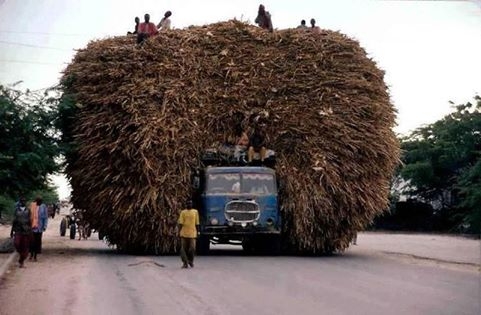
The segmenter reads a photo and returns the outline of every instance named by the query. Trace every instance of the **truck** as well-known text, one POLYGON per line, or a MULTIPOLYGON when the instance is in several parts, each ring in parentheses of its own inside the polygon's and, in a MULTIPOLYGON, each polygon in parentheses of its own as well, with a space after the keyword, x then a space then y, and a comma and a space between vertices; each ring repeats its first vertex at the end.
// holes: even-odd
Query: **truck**
POLYGON ((247 163, 244 159, 226 159, 215 153, 211 152, 202 159, 205 166, 195 170, 193 177, 193 205, 199 210, 200 222, 199 235, 197 241, 197 251, 202 254, 209 251, 210 244, 228 244, 241 245, 246 252, 256 252, 279 253, 281 245, 281 218, 278 197, 278 183, 274 167, 275 155, 274 151, 269 151, 268 156, 264 162, 247 163))

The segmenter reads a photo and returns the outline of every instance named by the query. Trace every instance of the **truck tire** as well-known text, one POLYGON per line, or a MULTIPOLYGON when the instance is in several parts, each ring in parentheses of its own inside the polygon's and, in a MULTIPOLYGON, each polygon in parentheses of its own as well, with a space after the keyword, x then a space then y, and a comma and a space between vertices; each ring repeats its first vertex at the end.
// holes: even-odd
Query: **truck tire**
POLYGON ((71 224, 70 227, 70 239, 75 239, 76 235, 76 226, 75 224, 71 224))
POLYGON ((209 253, 210 247, 210 238, 205 236, 201 236, 197 238, 197 245, 196 243, 197 249, 197 253, 200 255, 205 255, 209 253))
POLYGON ((279 255, 281 252, 281 237, 278 235, 274 235, 269 237, 268 237, 265 244, 267 245, 266 248, 268 254, 273 255, 279 255))
POLYGON ((244 238, 242 242, 242 247, 244 252, 248 254, 255 254, 257 250, 259 244, 258 243, 256 244, 257 241, 259 241, 254 238, 248 237, 250 238, 244 238))
POLYGON ((64 237, 66 235, 67 225, 68 225, 67 220, 68 219, 64 218, 61 220, 60 227, 60 236, 64 237))

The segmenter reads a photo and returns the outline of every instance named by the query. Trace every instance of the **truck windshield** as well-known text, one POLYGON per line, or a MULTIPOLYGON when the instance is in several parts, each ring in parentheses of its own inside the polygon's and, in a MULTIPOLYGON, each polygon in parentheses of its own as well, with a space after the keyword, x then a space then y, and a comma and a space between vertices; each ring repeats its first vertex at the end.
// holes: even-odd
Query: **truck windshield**
POLYGON ((241 174, 237 173, 219 173, 217 174, 209 174, 207 178, 207 189, 206 193, 211 194, 238 194, 240 193, 262 195, 269 194, 275 194, 275 182, 273 174, 251 173, 243 173, 241 179, 241 174))

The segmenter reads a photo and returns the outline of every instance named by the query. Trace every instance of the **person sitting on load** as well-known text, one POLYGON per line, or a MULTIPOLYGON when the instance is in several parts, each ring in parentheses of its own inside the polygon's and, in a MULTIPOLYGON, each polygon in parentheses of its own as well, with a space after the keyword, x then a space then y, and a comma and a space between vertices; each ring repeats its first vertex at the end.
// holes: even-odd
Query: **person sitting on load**
POLYGON ((260 127, 256 126, 249 140, 248 159, 248 163, 252 162, 255 152, 261 153, 260 154, 260 161, 263 162, 265 158, 266 154, 265 139, 265 137, 260 127))
POLYGON ((170 17, 172 14, 172 12, 170 11, 166 11, 163 18, 161 20, 158 24, 157 27, 159 31, 171 30, 171 22, 170 17))
POLYGON ((150 22, 150 15, 145 13, 144 18, 144 23, 141 23, 138 28, 137 41, 138 44, 142 43, 149 37, 157 34, 158 32, 156 25, 154 23, 150 22))
POLYGON ((241 158, 241 154, 247 150, 249 143, 249 138, 246 131, 245 132, 241 124, 239 124, 235 127, 235 131, 234 136, 230 141, 227 142, 234 145, 234 155, 235 159, 239 160, 241 158))

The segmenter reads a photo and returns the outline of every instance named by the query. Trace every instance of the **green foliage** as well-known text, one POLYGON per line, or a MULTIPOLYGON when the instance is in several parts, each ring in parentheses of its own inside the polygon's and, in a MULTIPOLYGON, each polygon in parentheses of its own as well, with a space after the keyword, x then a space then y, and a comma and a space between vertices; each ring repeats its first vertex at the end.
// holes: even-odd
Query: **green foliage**
POLYGON ((420 197, 427 201, 442 203, 439 211, 447 211, 454 227, 466 223, 471 227, 477 228, 474 220, 480 216, 479 211, 480 199, 479 174, 481 150, 481 98, 477 96, 475 102, 456 106, 455 111, 442 119, 430 125, 418 129, 408 137, 401 140, 401 146, 404 152, 403 160, 404 165, 400 173, 405 180, 409 180, 413 188, 411 194, 415 197, 420 197))
POLYGON ((14 209, 15 201, 15 200, 7 196, 1 195, 0 196, 0 221, 9 221, 14 209))
POLYGON ((47 176, 58 169, 55 159, 59 152, 57 143, 59 135, 54 126, 57 115, 57 100, 49 90, 43 93, 21 92, 0 85, 0 185, 1 189, 0 194, 4 198, 17 199, 20 194, 27 194, 32 191, 46 189, 50 191, 48 187, 47 176))
POLYGON ((466 214, 464 217, 464 223, 469 226, 471 232, 481 234, 481 159, 473 167, 461 175, 457 188, 459 189, 459 194, 462 200, 459 206, 460 210, 466 210, 466 214))

